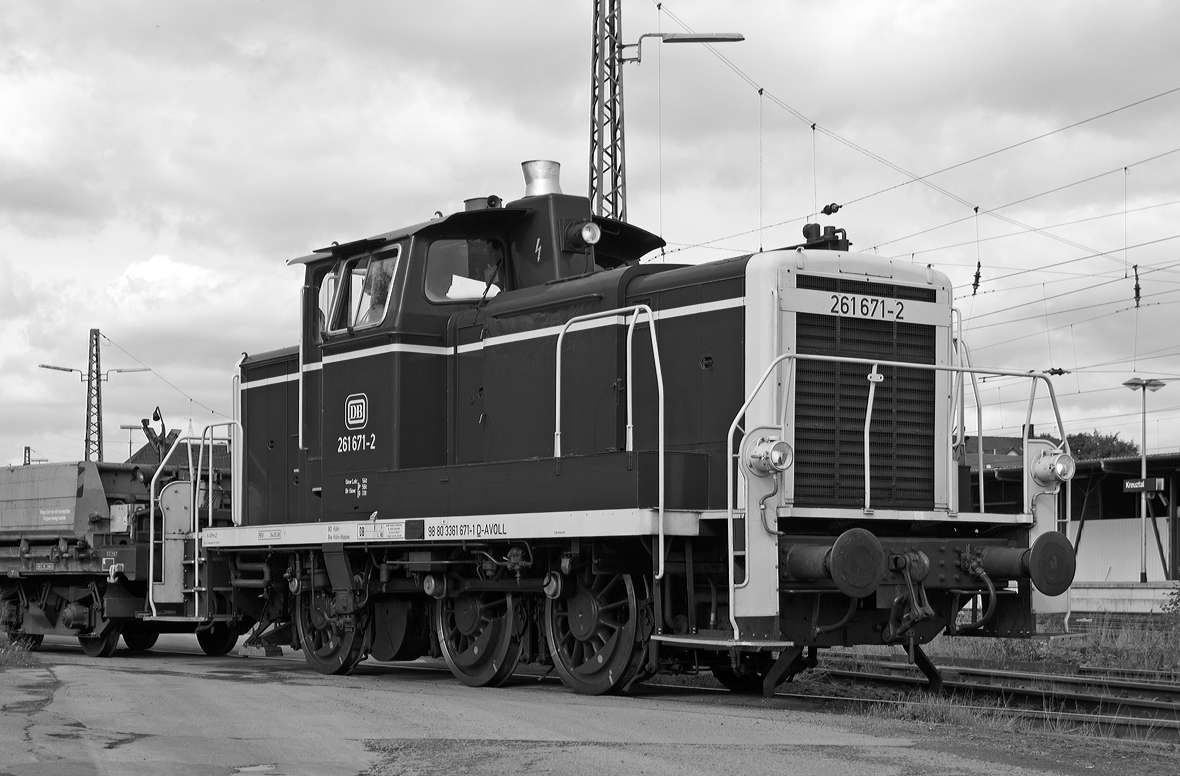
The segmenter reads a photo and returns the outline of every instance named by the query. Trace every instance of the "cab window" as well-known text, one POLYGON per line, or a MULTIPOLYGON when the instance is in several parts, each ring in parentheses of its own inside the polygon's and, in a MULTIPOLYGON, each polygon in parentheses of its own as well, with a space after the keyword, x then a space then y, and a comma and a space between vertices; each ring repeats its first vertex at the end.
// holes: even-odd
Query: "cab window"
POLYGON ((428 300, 438 303, 465 301, 477 301, 483 298, 490 298, 499 293, 503 284, 504 264, 504 248, 498 240, 484 239, 440 239, 430 244, 427 254, 425 291, 428 300))
POLYGON ((375 326, 384 320, 388 310, 393 282, 397 272, 400 250, 400 245, 393 250, 346 261, 339 276, 336 302, 333 311, 331 331, 350 330, 375 326))
POLYGON ((336 273, 332 271, 320 277, 318 287, 316 308, 317 312, 314 335, 316 342, 321 342, 323 333, 327 330, 327 323, 336 289, 336 273))

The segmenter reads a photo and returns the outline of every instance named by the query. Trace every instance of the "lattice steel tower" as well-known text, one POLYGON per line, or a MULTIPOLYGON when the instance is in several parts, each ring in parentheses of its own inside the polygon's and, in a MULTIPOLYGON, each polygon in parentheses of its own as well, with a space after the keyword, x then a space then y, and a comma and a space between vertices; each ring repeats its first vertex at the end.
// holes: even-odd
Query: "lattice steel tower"
POLYGON ((102 378, 99 328, 90 329, 88 370, 86 379, 87 387, 87 409, 85 451, 85 460, 103 461, 102 414, 102 378))
POLYGON ((589 197, 594 214, 626 222, 626 184, 623 109, 621 0, 594 0, 594 42, 591 67, 592 72, 590 118, 589 197))

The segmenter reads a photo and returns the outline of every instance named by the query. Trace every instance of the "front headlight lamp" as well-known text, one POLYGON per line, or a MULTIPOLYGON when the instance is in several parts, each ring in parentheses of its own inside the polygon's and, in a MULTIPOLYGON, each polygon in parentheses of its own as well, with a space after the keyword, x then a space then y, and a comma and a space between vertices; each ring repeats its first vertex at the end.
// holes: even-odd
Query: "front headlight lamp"
POLYGON ((793 450, 787 442, 771 437, 761 437, 749 449, 747 460, 750 469, 756 474, 765 475, 786 471, 793 464, 793 450))
POLYGON ((1040 486, 1049 486, 1070 481, 1076 472, 1076 463, 1072 456, 1059 450, 1043 452, 1032 464, 1031 473, 1034 480, 1040 486))

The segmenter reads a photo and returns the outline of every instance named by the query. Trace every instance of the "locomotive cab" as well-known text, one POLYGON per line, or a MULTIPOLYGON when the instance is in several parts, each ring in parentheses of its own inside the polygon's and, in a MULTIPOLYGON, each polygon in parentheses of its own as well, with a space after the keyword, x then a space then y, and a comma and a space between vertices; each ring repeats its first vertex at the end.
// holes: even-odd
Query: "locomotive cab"
MULTIPOLYGON (((275 353, 249 357, 243 363, 243 412, 248 446, 258 446, 248 457, 246 523, 273 520, 274 464, 263 464, 277 443, 288 446, 289 473, 284 495, 292 521, 311 522, 370 512, 371 474, 539 455, 541 450, 524 450, 503 432, 501 450, 485 450, 483 355, 476 347, 493 327, 488 309, 510 312, 515 327, 530 308, 562 295, 546 291, 549 286, 635 266, 641 256, 664 245, 659 237, 622 222, 591 216, 588 199, 560 193, 554 163, 526 163, 526 195, 504 206, 498 196, 467 199, 463 211, 382 235, 327 247, 288 263, 305 266, 302 307, 303 333, 297 362, 289 356, 281 379, 276 379, 275 353), (294 400, 299 404, 298 417, 284 409, 294 400)), ((435 510, 446 509, 435 494, 419 493, 435 510)), ((514 396, 509 412, 518 415, 528 408, 514 396)))

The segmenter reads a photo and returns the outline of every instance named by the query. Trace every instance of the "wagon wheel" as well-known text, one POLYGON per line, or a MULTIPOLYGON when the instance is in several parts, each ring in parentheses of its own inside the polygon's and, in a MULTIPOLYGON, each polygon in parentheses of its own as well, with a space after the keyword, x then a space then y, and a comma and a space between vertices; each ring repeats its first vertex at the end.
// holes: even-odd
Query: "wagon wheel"
POLYGON ((137 632, 124 632, 122 635, 123 640, 128 649, 135 652, 140 652, 149 650, 158 641, 159 633, 147 631, 139 631, 137 632))
POLYGON ((235 647, 239 637, 238 629, 220 622, 205 630, 197 631, 196 636, 198 643, 205 655, 213 657, 226 655, 235 647))
POLYGON ((110 625, 101 636, 79 636, 78 640, 83 651, 87 656, 105 658, 109 657, 114 653, 119 641, 121 628, 117 625, 110 625))
POLYGON ((634 674, 634 658, 639 646, 636 638, 639 612, 632 575, 623 573, 594 574, 587 565, 578 574, 575 593, 564 599, 547 599, 545 612, 547 641, 557 670, 566 686, 581 694, 596 695, 608 693, 620 688, 626 679, 634 674))
POLYGON ((349 623, 331 613, 332 594, 327 591, 314 590, 301 593, 295 599, 295 624, 306 662, 321 674, 348 674, 365 657, 365 645, 368 622, 367 613, 357 613, 353 622, 349 623))
POLYGON ((453 598, 443 598, 436 604, 434 620, 435 628, 442 653, 453 674, 461 681, 470 686, 500 686, 512 674, 520 660, 522 643, 520 637, 523 627, 513 594, 488 592, 484 593, 465 593, 453 598))

